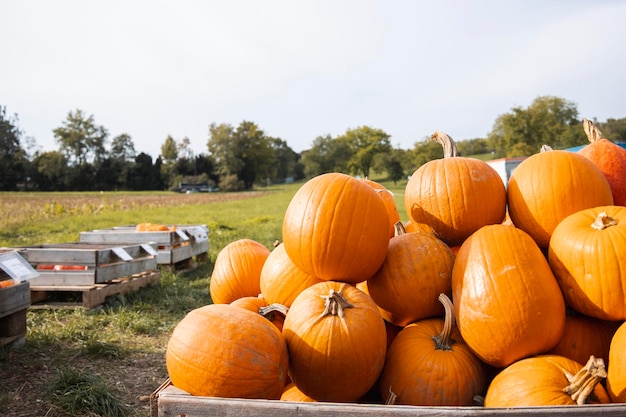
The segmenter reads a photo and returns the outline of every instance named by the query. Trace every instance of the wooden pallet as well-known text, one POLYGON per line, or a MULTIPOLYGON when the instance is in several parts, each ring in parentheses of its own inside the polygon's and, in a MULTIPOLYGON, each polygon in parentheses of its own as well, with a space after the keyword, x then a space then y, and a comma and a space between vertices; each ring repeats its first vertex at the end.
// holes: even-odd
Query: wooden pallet
POLYGON ((82 307, 86 309, 93 309, 103 304, 108 296, 125 294, 146 286, 156 284, 160 281, 160 270, 152 270, 122 278, 115 279, 103 284, 61 286, 55 285, 43 286, 45 285, 35 285, 31 286, 31 309, 46 309, 82 307), (80 302, 74 301, 51 301, 52 295, 56 298, 80 298, 80 302))
POLYGON ((208 257, 208 253, 205 252, 188 258, 177 262, 172 264, 159 264, 159 269, 166 271, 179 271, 191 269, 195 268, 198 264, 207 262, 209 258, 208 257))

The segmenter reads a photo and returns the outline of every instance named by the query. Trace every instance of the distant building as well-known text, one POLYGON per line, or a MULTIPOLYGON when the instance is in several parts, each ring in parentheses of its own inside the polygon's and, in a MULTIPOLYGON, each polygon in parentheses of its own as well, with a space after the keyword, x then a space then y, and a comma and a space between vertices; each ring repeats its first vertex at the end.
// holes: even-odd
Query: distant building
POLYGON ((488 164, 494 168, 501 178, 505 186, 506 187, 513 171, 526 157, 517 157, 513 158, 503 158, 486 161, 488 164))
POLYGON ((172 190, 176 192, 185 193, 189 194, 199 192, 209 192, 218 191, 217 189, 212 187, 205 183, 201 184, 184 183, 180 182, 178 187, 172 190))

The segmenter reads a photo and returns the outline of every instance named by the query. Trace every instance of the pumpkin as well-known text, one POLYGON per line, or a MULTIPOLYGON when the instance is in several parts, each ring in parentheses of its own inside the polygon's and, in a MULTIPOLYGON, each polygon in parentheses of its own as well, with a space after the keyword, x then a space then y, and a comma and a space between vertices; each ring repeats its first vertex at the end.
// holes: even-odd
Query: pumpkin
POLYGON ((438 406, 466 406, 473 405, 475 395, 485 395, 486 381, 483 365, 464 342, 454 323, 454 314, 452 302, 444 293, 439 298, 445 309, 445 319, 433 318, 420 320, 407 326, 400 331, 391 344, 380 380, 379 391, 387 403, 407 405, 438 406))
POLYGON ((559 223, 555 229, 548 250, 548 260, 560 285, 566 301, 571 308, 583 314, 605 320, 626 320, 626 208, 621 206, 602 206, 579 211, 569 216, 559 223))
POLYGON ((608 393, 612 402, 619 403, 626 403, 626 323, 622 323, 615 333, 611 341, 609 353, 609 363, 606 384, 608 393))
POLYGON ((172 226, 172 229, 168 226, 159 224, 155 224, 147 222, 143 222, 145 223, 140 223, 135 226, 135 230, 140 232, 153 231, 172 231, 176 230, 176 226, 172 226))
POLYGON ((482 227, 459 247, 452 273, 452 295, 459 330, 465 341, 476 354, 487 364, 501 368, 525 357, 547 352, 557 344, 563 333, 565 317, 565 303, 555 278, 541 250, 529 235, 516 227, 499 224, 482 227))
POLYGON ((559 222, 569 215, 584 209, 604 205, 613 205, 613 199, 610 187, 604 175, 596 165, 587 158, 577 153, 561 150, 549 150, 545 148, 542 152, 531 155, 519 164, 512 173, 508 183, 507 196, 509 215, 514 225, 528 233, 542 249, 546 249, 553 231, 559 222))
POLYGON ((267 258, 261 270, 260 277, 260 289, 265 299, 269 304, 276 303, 289 307, 298 294, 303 290, 314 284, 323 281, 299 269, 291 260, 285 250, 284 244, 281 243, 274 248, 267 258))
POLYGON ((607 375, 603 360, 592 356, 584 366, 577 362, 565 357, 557 355, 541 355, 535 357, 522 359, 510 365, 495 376, 488 387, 484 402, 484 407, 515 407, 538 406, 579 405, 587 404, 609 403, 609 397, 601 382, 607 375))
POLYGON ((430 137, 444 146, 444 158, 429 161, 418 168, 411 176, 406 186, 404 200, 406 212, 411 222, 415 223, 418 230, 431 230, 439 238, 451 246, 459 245, 470 235, 484 225, 501 223, 504 219, 506 206, 506 192, 503 182, 495 169, 485 162, 477 159, 457 156, 456 146, 452 138, 441 132, 436 132, 430 137))
POLYGON ((372 187, 357 179, 342 173, 326 173, 310 179, 298 190, 289 203, 284 216, 282 228, 283 243, 288 256, 298 268, 320 279, 356 283, 365 280, 375 273, 385 258, 389 236, 389 220, 385 204, 372 187))
POLYGON ((270 253, 269 249, 262 244, 251 239, 239 239, 228 244, 218 253, 210 279, 209 288, 212 301, 217 304, 223 303, 227 304, 239 298, 249 296, 257 297, 261 292, 260 285, 260 274, 264 263, 270 253))
POLYGON ((605 367, 610 368, 609 360, 609 349, 612 337, 619 326, 620 322, 602 320, 582 315, 568 308, 567 310, 563 335, 555 347, 548 352, 550 354, 564 356, 582 364, 591 356, 602 358, 605 360, 605 367))
POLYGON ((279 399, 287 382, 288 362, 287 346, 281 332, 266 319, 257 314, 242 308, 226 304, 211 304, 191 311, 176 325, 168 342, 166 352, 166 367, 173 385, 193 395, 234 398, 279 399))
POLYGON ((601 131, 589 119, 583 119, 583 128, 590 143, 577 152, 590 159, 602 172, 605 176, 611 189, 615 205, 622 206, 626 206, 626 149, 625 149, 605 138, 601 131))
POLYGON ((405 326, 412 322, 429 317, 441 316, 443 312, 442 306, 438 299, 440 293, 451 294, 451 278, 454 256, 449 247, 442 241, 433 235, 414 233, 405 233, 401 231, 390 240, 385 260, 379 269, 367 282, 368 292, 378 306, 390 313, 389 321, 398 326, 405 326))
POLYGON ((262 296, 255 297, 249 296, 247 297, 243 297, 233 301, 230 304, 253 312, 259 314, 267 319, 275 325, 280 330, 282 330, 285 315, 287 311, 286 307, 279 304, 268 304, 262 296))
POLYGON ((295 385, 306 395, 318 401, 343 402, 353 402, 364 396, 375 384, 383 367, 386 353, 387 337, 384 321, 376 305, 370 296, 350 284, 332 281, 326 281, 313 285, 301 292, 294 301, 286 316, 283 328, 283 332, 289 351, 289 362, 290 376, 295 385))
POLYGON ((375 181, 366 178, 362 180, 367 184, 374 188, 385 204, 387 211, 389 219, 390 224, 389 233, 390 231, 389 237, 393 237, 395 233, 395 224, 400 221, 400 217, 393 193, 387 188, 383 185, 375 181))
POLYGON ((281 401, 304 402, 315 402, 317 401, 301 392, 294 383, 289 383, 285 388, 280 398, 281 401))

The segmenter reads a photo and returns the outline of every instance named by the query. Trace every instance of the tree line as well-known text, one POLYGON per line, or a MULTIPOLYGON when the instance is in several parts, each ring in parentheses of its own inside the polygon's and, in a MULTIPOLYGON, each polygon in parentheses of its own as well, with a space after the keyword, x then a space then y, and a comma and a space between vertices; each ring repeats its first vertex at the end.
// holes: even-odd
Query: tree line
MULTIPOLYGON (((155 160, 147 153, 136 151, 132 137, 125 132, 111 138, 107 128, 97 125, 93 115, 88 115, 79 109, 69 112, 66 119, 52 132, 59 149, 48 151, 39 150, 34 139, 27 137, 20 128, 18 116, 7 115, 6 107, 0 106, 0 190, 78 191, 89 190, 105 191, 118 190, 174 190, 182 183, 206 184, 211 188, 226 191, 250 190, 254 187, 288 181, 297 181, 328 172, 340 172, 367 177, 374 173, 385 173, 389 179, 396 182, 404 179, 425 162, 444 156, 440 145, 428 140, 428 136, 417 138, 410 150, 392 146, 390 135, 383 130, 367 126, 348 129, 339 136, 323 135, 314 139, 309 149, 300 153, 295 152, 285 140, 267 135, 256 123, 244 120, 236 127, 229 124, 210 124, 206 152, 194 154, 188 138, 176 139, 168 135, 161 146, 161 152, 155 160)), ((490 132, 483 138, 456 140, 459 154, 465 156, 484 155, 488 158, 528 156, 539 151, 542 145, 547 144, 557 150, 587 144, 576 104, 559 97, 541 95, 527 107, 516 107, 497 117, 490 132)), ((626 142, 626 118, 594 121, 607 138, 615 142, 626 142)), ((445 132, 453 137, 455 132, 445 132)))

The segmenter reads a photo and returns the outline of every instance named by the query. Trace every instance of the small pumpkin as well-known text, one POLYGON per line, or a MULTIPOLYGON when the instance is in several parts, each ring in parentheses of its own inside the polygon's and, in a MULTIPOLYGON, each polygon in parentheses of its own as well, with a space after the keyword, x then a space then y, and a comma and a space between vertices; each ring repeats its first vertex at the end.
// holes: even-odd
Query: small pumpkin
POLYGON ((272 304, 268 305, 267 301, 261 295, 256 297, 249 296, 240 298, 230 303, 230 304, 253 312, 259 314, 267 319, 280 330, 282 331, 284 319, 288 309, 286 307, 279 304, 272 304))
POLYGON ((395 224, 400 221, 400 217, 398 209, 395 200, 394 194, 388 188, 381 184, 377 182, 367 178, 362 180, 367 184, 374 188, 385 204, 387 211, 389 219, 390 224, 389 233, 390 231, 389 237, 393 237, 395 233, 395 224))
POLYGON ((414 233, 405 233, 400 226, 398 234, 389 240, 389 244, 385 260, 379 269, 367 282, 368 292, 378 306, 390 313, 389 319, 393 324, 403 327, 412 322, 426 318, 439 316, 443 313, 442 304, 437 300, 440 293, 451 294, 451 278, 454 256, 449 247, 442 241, 433 235, 414 233))
POLYGON ((470 235, 482 226, 500 223, 504 220, 506 205, 506 192, 503 182, 495 169, 485 162, 477 159, 457 156, 456 144, 451 137, 442 132, 435 132, 430 139, 441 143, 444 149, 444 158, 432 160, 422 165, 412 174, 405 188, 405 208, 411 222, 415 222, 417 230, 431 230, 439 238, 451 246, 459 245, 470 235))
POLYGON ((459 248, 452 272, 452 292, 459 330, 465 341, 476 354, 487 364, 501 368, 523 358, 547 352, 557 344, 563 333, 565 318, 565 303, 559 287, 544 255, 532 238, 522 230, 512 226, 497 224, 483 227, 467 239, 459 248))
POLYGON ((288 360, 287 346, 283 337, 279 330, 267 320, 259 315, 245 309, 227 304, 211 304, 191 311, 176 325, 168 342, 166 352, 166 366, 170 379, 175 386, 193 395, 218 397, 239 398, 279 399, 287 382, 288 360))
POLYGON ((284 244, 280 243, 274 248, 267 258, 261 270, 260 277, 260 289, 265 299, 270 304, 277 303, 289 307, 293 301, 301 291, 314 284, 323 281, 299 269, 291 260, 287 254, 284 244))
POLYGON ((563 293, 567 304, 576 311, 589 316, 605 320, 626 320, 626 206, 600 206, 578 211, 568 216, 557 225, 550 241, 548 251, 548 259, 563 293))
POLYGON ((606 384, 609 396, 614 403, 626 403, 626 323, 622 323, 614 334, 610 344, 609 357, 609 363, 606 384))
POLYGON ((589 120, 584 118, 583 123, 583 128, 590 143, 577 152, 590 159, 604 174, 608 182, 612 192, 614 200, 614 204, 620 206, 626 206, 626 149, 625 149, 605 138, 600 129, 589 120))
POLYGON ((436 406, 473 406, 475 396, 484 394, 487 385, 485 370, 481 362, 464 342, 454 323, 454 314, 452 302, 444 293, 438 298, 445 308, 444 319, 434 318, 420 320, 405 327, 396 336, 389 349, 386 362, 380 380, 379 388, 384 400, 388 403, 407 405, 436 406))
POLYGON ((546 249, 552 234, 558 223, 569 215, 587 208, 613 204, 613 198, 609 184, 604 175, 596 165, 587 158, 578 153, 561 150, 552 150, 546 146, 543 151, 532 155, 520 163, 511 174, 507 190, 507 201, 510 218, 514 225, 529 234, 542 249, 546 249))
POLYGON ((495 376, 489 386, 484 401, 484 407, 500 407, 505 408, 514 407, 537 406, 578 405, 589 404, 605 404, 610 402, 606 391, 601 383, 607 376, 604 362, 601 358, 590 357, 585 366, 568 358, 557 355, 541 355, 535 357, 525 358, 510 365, 495 376))
POLYGON ((259 242, 243 238, 229 243, 218 253, 210 279, 209 288, 212 301, 217 304, 223 303, 228 304, 239 298, 249 296, 257 297, 261 292, 260 285, 260 274, 264 263, 270 253, 269 249, 259 242))
POLYGON ((294 383, 289 383, 285 388, 280 398, 281 401, 304 402, 315 402, 317 401, 301 392, 294 383))
POLYGON ((282 229, 283 244, 288 255, 295 265, 307 273, 320 279, 356 283, 365 280, 375 273, 382 263, 386 253, 389 236, 389 219, 385 204, 374 188, 355 178, 341 173, 326 173, 310 179, 294 195, 285 212, 282 229))
POLYGON ((345 402, 353 402, 364 396, 375 384, 384 365, 387 342, 387 335, 383 319, 376 305, 370 296, 350 284, 333 281, 325 281, 313 285, 301 292, 294 301, 286 316, 283 328, 283 332, 289 351, 290 377, 297 387, 306 395, 318 401, 345 402))

